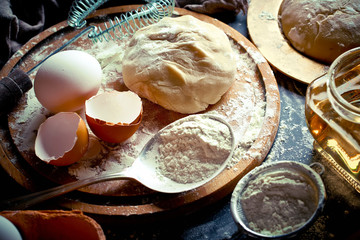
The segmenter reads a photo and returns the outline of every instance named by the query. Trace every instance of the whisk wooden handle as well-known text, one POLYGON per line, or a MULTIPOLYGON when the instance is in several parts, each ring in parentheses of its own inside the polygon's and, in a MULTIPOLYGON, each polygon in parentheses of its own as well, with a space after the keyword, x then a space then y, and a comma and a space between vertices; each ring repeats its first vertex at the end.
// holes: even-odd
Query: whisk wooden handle
POLYGON ((0 80, 0 116, 7 114, 17 103, 22 96, 27 91, 32 88, 32 83, 29 77, 26 73, 19 69, 15 69, 6 77, 0 80))

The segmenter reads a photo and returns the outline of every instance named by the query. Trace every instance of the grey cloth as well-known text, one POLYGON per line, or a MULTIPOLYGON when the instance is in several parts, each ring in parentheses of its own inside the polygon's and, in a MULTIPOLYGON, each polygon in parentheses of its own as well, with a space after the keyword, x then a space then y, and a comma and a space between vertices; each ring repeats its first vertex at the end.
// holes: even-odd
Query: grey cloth
POLYGON ((51 26, 59 22, 67 19, 72 0, 0 0, 0 68, 2 68, 9 58, 23 45, 34 36, 51 26))
MULTIPOLYGON (((66 20, 73 0, 0 0, 0 69, 16 51, 30 39, 44 30, 62 21, 66 20)), ((235 15, 242 11, 245 13, 247 8, 247 0, 177 0, 177 6, 205 14, 228 13, 235 15)), ((100 7, 105 7, 128 4, 139 4, 139 0, 112 0, 100 7)))

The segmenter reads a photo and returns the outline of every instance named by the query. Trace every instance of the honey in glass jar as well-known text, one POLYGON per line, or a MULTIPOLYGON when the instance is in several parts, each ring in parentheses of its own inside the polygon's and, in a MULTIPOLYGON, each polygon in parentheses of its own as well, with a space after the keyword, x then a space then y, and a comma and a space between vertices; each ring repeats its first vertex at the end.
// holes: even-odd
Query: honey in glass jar
POLYGON ((308 127, 315 140, 314 146, 331 164, 341 176, 345 179, 360 193, 360 47, 348 51, 339 56, 331 65, 327 74, 315 80, 308 86, 306 94, 305 115, 308 127))

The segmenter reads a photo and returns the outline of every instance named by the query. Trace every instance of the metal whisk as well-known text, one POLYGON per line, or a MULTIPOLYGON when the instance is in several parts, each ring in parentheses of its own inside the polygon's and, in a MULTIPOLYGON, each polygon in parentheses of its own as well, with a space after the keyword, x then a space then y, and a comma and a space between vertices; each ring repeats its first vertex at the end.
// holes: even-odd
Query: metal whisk
MULTIPOLYGON (((146 0, 147 4, 141 6, 136 9, 125 13, 113 19, 103 23, 103 27, 91 26, 93 28, 87 36, 95 43, 104 40, 108 41, 110 40, 121 39, 125 37, 133 35, 140 28, 150 25, 159 21, 164 17, 172 15, 175 5, 175 0, 146 0)), ((69 13, 68 22, 69 26, 77 28, 82 28, 86 23, 85 18, 92 12, 109 0, 75 0, 73 3, 69 13)))
POLYGON ((103 4, 107 2, 109 0, 75 0, 72 4, 69 14, 68 19, 68 25, 77 29, 79 29, 85 26, 86 25, 86 21, 85 19, 90 13, 94 11, 103 4))

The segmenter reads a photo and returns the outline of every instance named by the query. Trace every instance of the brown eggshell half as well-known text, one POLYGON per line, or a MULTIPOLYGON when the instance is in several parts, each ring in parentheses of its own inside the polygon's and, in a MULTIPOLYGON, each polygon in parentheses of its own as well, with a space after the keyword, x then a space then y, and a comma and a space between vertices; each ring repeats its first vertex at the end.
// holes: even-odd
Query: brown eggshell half
POLYGON ((75 112, 60 112, 48 118, 40 125, 35 142, 35 154, 42 160, 47 163, 57 166, 67 166, 80 160, 87 150, 89 142, 89 134, 84 120, 75 112))
POLYGON ((138 129, 142 120, 142 103, 140 98, 134 93, 129 91, 125 92, 111 91, 93 97, 86 101, 86 119, 90 128, 95 135, 104 141, 111 143, 119 143, 123 142, 132 136, 138 129))

